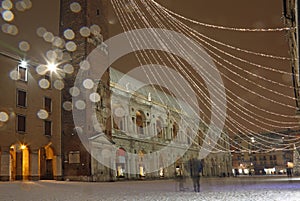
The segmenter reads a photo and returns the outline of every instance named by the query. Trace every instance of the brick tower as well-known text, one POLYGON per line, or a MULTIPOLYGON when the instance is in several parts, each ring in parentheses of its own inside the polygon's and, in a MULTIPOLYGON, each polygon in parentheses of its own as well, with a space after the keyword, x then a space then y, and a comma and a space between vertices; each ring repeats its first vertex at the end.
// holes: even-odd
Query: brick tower
MULTIPOLYGON (((65 87, 62 93, 62 104, 73 100, 69 89, 73 87, 77 72, 80 67, 80 62, 86 59, 87 56, 96 46, 101 44, 101 37, 104 40, 108 38, 108 20, 109 12, 107 0, 61 0, 60 5, 60 33, 61 37, 68 41, 64 35, 65 30, 70 29, 75 33, 75 37, 71 40, 77 45, 77 49, 75 51, 69 52, 70 56, 70 63, 74 68, 74 73, 65 77, 65 87), (91 34, 89 37, 83 37, 80 33, 80 29, 83 27, 90 27, 97 24, 101 30, 100 35, 96 36, 91 34)), ((90 180, 91 172, 91 157, 89 153, 82 144, 78 135, 79 130, 75 128, 72 112, 62 109, 62 137, 63 171, 64 179, 81 180, 90 180)), ((98 91, 101 97, 101 112, 109 108, 109 71, 108 69, 99 82, 98 91)), ((109 123, 109 117, 107 115, 98 121, 102 122, 105 126, 104 133, 109 136, 111 135, 111 131, 109 123)), ((92 135, 93 129, 87 122, 80 132, 87 132, 88 135, 92 135)), ((85 115, 85 121, 88 122, 89 118, 87 114, 82 114, 85 115)))

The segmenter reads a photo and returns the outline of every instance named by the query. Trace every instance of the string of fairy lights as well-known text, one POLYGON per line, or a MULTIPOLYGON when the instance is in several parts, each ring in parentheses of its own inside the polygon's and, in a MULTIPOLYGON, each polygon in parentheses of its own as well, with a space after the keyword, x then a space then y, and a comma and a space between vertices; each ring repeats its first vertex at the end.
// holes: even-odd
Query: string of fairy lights
MULTIPOLYGON (((125 31, 126 29, 130 30, 130 27, 127 26, 135 26, 132 28, 136 29, 139 27, 134 27, 137 25, 133 24, 132 24, 128 21, 132 21, 136 19, 135 18, 131 18, 131 16, 128 16, 124 17, 120 17, 119 20, 122 21, 121 24, 125 31), (126 23, 123 23, 124 22, 126 23)), ((120 16, 125 13, 122 10, 122 4, 121 6, 118 4, 117 3, 119 3, 121 2, 116 2, 116 3, 115 5, 114 3, 113 5, 115 9, 116 10, 120 11, 120 16)), ((145 56, 142 56, 141 60, 138 55, 136 55, 138 60, 139 60, 140 64, 142 58, 145 62, 147 58, 148 59, 149 59, 149 55, 145 54, 145 56)), ((139 43, 143 41, 133 39, 133 40, 129 42, 132 42, 136 45, 138 41, 139 43)), ((143 37, 140 37, 138 38, 144 40, 143 37)), ((153 51, 151 51, 152 57, 153 55, 153 51)), ((144 53, 146 52, 141 51, 144 53)), ((167 98, 169 97, 167 96, 166 96, 167 98)), ((119 14, 118 12, 117 15, 119 14)), ((159 78, 159 73, 158 76, 159 78)), ((190 139, 193 140, 195 139, 190 139)))
MULTIPOLYGON (((271 58, 275 58, 277 57, 269 57, 271 58)), ((269 141, 268 144, 270 144, 269 141)), ((291 121, 290 123, 292 123, 291 121)), ((119 1, 119 3, 120 3, 120 2, 119 1)), ((277 59, 278 59, 279 58, 277 58, 277 59)), ((257 136, 256 135, 256 137, 257 137, 257 136)), ((262 137, 263 137, 263 136, 262 135, 262 137)), ((269 139, 268 138, 268 140, 269 140, 269 139)), ((289 145, 289 144, 288 143, 288 145, 289 145)))
POLYGON ((172 15, 184 20, 187 21, 191 22, 195 24, 216 29, 228 30, 232 31, 251 32, 271 32, 284 31, 292 29, 295 29, 292 27, 293 28, 288 27, 276 28, 266 28, 268 29, 260 28, 241 28, 231 27, 221 26, 205 23, 190 19, 172 11, 160 5, 160 4, 153 0, 149 0, 153 3, 158 7, 172 15))
MULTIPOLYGON (((250 112, 251 112, 251 111, 250 110, 250 112)), ((255 116, 255 113, 254 114, 255 116)), ((251 116, 250 115, 250 117, 251 117, 251 116)), ((278 124, 278 121, 277 122, 278 124)), ((291 123, 292 123, 292 122, 291 121, 291 123)))

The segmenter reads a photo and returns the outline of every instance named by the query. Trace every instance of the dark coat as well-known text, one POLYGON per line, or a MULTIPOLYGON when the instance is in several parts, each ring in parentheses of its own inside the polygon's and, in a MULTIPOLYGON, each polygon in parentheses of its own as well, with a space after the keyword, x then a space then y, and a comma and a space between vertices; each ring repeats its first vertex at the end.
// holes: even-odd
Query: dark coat
POLYGON ((201 172, 202 172, 202 164, 200 160, 196 159, 191 159, 190 162, 189 167, 190 165, 190 173, 191 177, 199 177, 201 172))

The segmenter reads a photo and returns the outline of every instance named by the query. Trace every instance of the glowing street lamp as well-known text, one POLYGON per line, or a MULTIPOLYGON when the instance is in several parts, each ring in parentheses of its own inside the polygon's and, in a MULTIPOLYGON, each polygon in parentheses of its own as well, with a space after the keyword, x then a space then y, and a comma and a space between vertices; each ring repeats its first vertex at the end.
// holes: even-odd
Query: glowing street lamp
POLYGON ((21 150, 24 150, 28 147, 26 145, 22 144, 20 147, 21 150))
POLYGON ((27 68, 28 62, 24 60, 22 60, 19 66, 25 68, 27 68))
POLYGON ((48 71, 52 72, 56 72, 57 68, 57 64, 52 63, 48 63, 46 66, 48 70, 48 71))

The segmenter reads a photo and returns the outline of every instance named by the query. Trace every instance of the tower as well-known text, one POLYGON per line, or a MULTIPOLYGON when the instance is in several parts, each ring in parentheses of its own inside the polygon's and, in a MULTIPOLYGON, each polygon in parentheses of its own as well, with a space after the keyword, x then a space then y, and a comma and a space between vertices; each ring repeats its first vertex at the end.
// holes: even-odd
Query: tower
MULTIPOLYGON (((65 76, 65 87, 62 92, 62 102, 63 106, 72 102, 72 89, 81 62, 85 60, 89 53, 104 40, 108 37, 108 29, 107 25, 108 15, 108 0, 78 0, 75 2, 72 0, 61 0, 60 7, 60 36, 65 39, 66 43, 71 42, 70 44, 76 44, 72 50, 66 51, 69 55, 69 61, 65 64, 72 65, 74 69, 73 73, 65 76), (67 29, 69 33, 74 33, 74 37, 67 37, 66 34, 67 29), (87 31, 84 33, 83 28, 90 31, 90 35, 87 31)), ((85 112, 81 113, 84 117, 85 123, 79 128, 74 126, 72 111, 64 109, 62 109, 62 135, 63 169, 64 179, 85 179, 85 177, 88 181, 91 174, 91 157, 89 153, 82 144, 78 135, 80 131, 90 135, 94 135, 93 127, 89 124, 90 120, 89 115, 85 112)), ((107 70, 100 80, 98 87, 98 91, 101 98, 99 110, 104 111, 108 110, 110 106, 109 101, 109 70, 107 70)), ((103 116, 99 121, 106 125, 103 130, 107 137, 111 135, 109 116, 103 116)))

